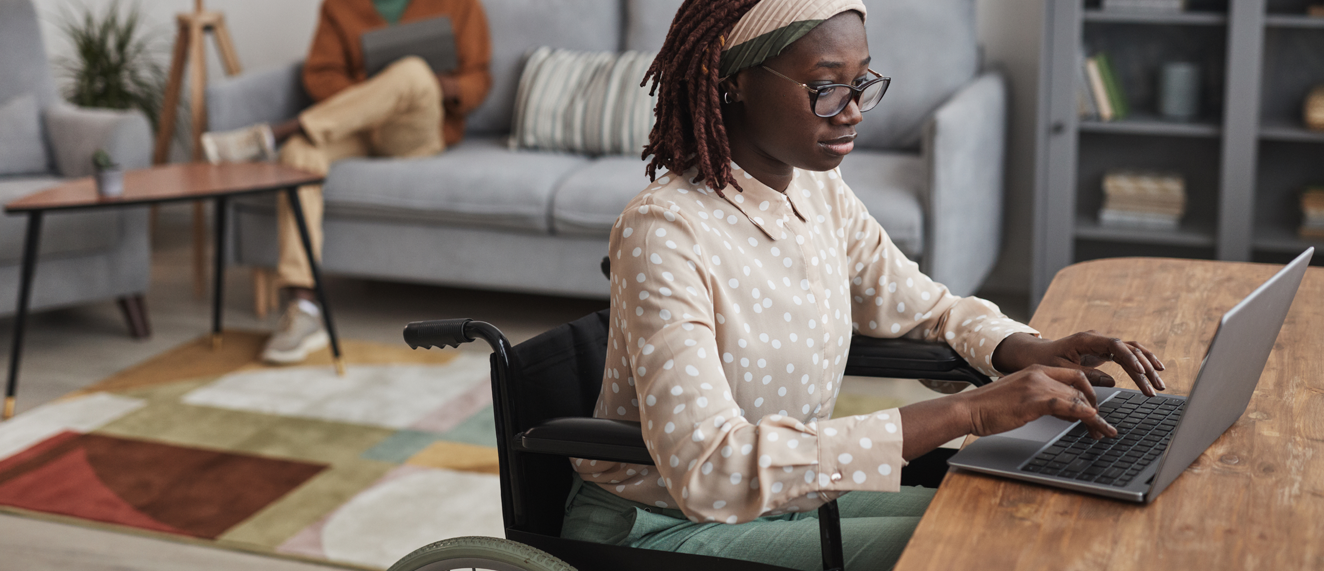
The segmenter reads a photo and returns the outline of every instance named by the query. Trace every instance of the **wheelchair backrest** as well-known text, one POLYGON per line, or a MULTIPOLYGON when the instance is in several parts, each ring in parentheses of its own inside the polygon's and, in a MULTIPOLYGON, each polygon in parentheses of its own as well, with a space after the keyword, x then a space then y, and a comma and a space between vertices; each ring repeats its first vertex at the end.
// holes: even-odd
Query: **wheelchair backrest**
MULTIPOLYGON (((607 346, 609 310, 604 309, 543 333, 512 348, 507 372, 508 402, 495 403, 510 421, 513 431, 512 436, 553 418, 591 416, 601 389, 607 346)), ((533 454, 520 454, 518 469, 510 474, 509 485, 520 488, 525 499, 525 520, 521 530, 559 538, 566 499, 571 485, 572 471, 568 460, 562 457, 533 454)), ((499 446, 507 448, 508 442, 499 442, 499 446)), ((513 523, 508 513, 507 526, 513 523)))

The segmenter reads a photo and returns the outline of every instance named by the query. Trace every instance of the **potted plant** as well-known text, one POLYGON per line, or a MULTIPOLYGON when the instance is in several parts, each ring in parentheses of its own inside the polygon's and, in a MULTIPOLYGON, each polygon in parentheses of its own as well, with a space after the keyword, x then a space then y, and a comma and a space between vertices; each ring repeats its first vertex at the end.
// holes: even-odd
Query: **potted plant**
POLYGON ((159 35, 146 31, 140 0, 134 0, 126 9, 120 0, 112 0, 98 13, 84 3, 80 13, 64 11, 58 22, 73 50, 73 55, 56 60, 65 78, 64 94, 67 101, 82 107, 141 110, 148 118, 154 131, 158 123, 167 75, 158 58, 159 35))
POLYGON ((102 149, 98 149, 92 156, 92 160, 95 170, 95 181, 98 194, 103 197, 120 197, 123 193, 123 171, 117 163, 102 149))

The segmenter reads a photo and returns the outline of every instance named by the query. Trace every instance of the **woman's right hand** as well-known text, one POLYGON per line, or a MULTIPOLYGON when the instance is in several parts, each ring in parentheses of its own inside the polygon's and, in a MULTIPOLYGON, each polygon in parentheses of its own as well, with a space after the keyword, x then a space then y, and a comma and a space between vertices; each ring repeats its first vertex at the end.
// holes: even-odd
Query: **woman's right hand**
POLYGON ((1008 431, 1022 426, 1045 415, 1051 415, 1064 420, 1081 421, 1095 439, 1116 436, 1118 431, 1098 415, 1096 397, 1085 373, 1081 370, 1035 365, 1007 376, 997 381, 959 395, 964 400, 970 419, 970 432, 978 436, 985 436, 1008 431))

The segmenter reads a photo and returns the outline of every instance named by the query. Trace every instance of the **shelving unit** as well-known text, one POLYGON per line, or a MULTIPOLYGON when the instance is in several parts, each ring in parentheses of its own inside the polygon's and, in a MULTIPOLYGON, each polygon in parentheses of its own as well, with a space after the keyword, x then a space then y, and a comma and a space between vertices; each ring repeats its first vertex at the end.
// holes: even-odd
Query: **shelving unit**
POLYGON ((1300 222, 1298 193, 1308 184, 1324 183, 1324 132, 1310 131, 1301 122, 1301 103, 1310 86, 1324 84, 1324 17, 1305 16, 1307 4, 1322 0, 1188 0, 1188 12, 1172 13, 1104 11, 1099 0, 1050 0, 1045 3, 1045 31, 1041 55, 1037 155, 1032 304, 1036 305, 1057 271, 1072 263, 1105 256, 1169 256, 1214 259, 1276 262, 1324 241, 1301 240, 1295 233, 1300 222), (1187 212, 1179 227, 1170 231, 1100 225, 1097 214, 1102 202, 1102 174, 1116 167, 1178 171, 1186 178, 1187 212), (1078 119, 1076 101, 1079 61, 1097 52, 1107 53, 1133 113, 1124 120, 1106 122, 1078 119), (1162 62, 1191 61, 1201 68, 1201 113, 1191 122, 1165 120, 1157 114, 1157 78, 1162 62))

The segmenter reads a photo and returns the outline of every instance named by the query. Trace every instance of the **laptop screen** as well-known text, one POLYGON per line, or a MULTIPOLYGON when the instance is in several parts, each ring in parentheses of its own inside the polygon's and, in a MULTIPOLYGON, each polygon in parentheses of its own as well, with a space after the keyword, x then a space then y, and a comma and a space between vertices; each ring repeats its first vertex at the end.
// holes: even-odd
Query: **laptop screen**
POLYGON ((423 59, 436 74, 447 74, 453 72, 458 66, 454 32, 450 17, 441 16, 387 27, 365 32, 361 37, 366 73, 370 78, 399 59, 409 56, 417 56, 423 59))

